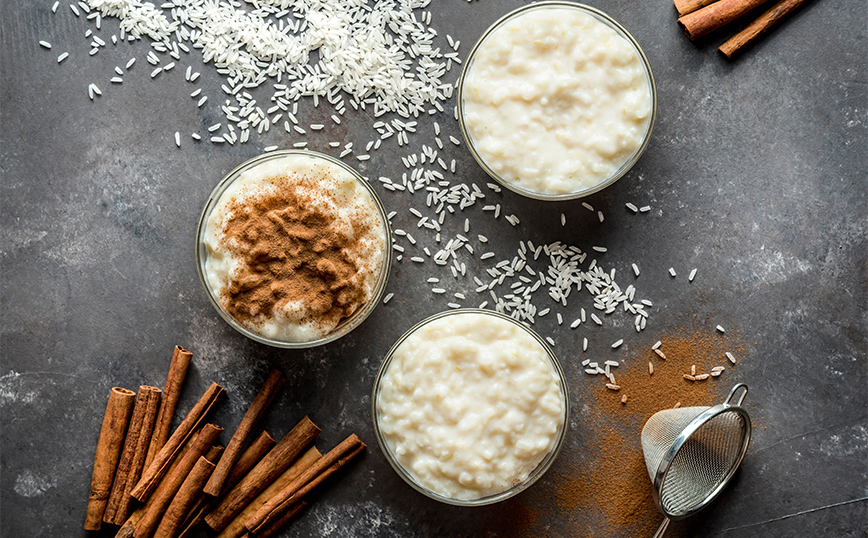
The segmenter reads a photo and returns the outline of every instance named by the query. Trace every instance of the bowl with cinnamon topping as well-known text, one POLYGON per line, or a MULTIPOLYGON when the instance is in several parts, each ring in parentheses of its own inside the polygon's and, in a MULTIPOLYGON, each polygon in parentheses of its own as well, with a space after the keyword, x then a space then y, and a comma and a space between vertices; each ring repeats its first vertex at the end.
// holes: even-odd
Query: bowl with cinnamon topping
POLYGON ((312 347, 334 341, 358 326, 373 310, 383 294, 391 265, 391 237, 385 210, 371 185, 354 170, 335 158, 311 151, 286 150, 271 152, 249 160, 232 171, 217 185, 206 203, 198 225, 196 251, 198 274, 211 302, 222 318, 242 334, 261 343, 284 348, 312 347))

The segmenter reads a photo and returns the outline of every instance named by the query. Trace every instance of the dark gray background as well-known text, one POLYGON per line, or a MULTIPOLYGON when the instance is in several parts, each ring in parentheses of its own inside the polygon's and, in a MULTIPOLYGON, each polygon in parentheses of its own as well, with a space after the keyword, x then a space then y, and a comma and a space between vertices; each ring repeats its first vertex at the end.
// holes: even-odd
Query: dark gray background
MULTIPOLYGON (((366 455, 340 480, 316 495, 316 502, 285 534, 289 536, 495 536, 527 533, 572 536, 631 536, 630 531, 592 524, 579 527, 552 511, 530 532, 515 524, 517 507, 547 503, 540 484, 515 500, 480 509, 458 509, 431 502, 407 487, 387 465, 373 437, 369 407, 373 378, 387 348, 414 322, 446 308, 446 299, 433 297, 423 279, 434 275, 450 281, 450 291, 473 290, 473 282, 454 283, 446 270, 406 260, 393 266, 388 290, 396 295, 354 332, 336 343, 305 351, 282 351, 253 343, 232 330, 214 313, 197 279, 193 251, 196 222, 210 190, 226 172, 271 144, 286 146, 301 139, 276 129, 236 146, 194 143, 188 135, 223 119, 216 108, 222 79, 196 54, 184 55, 175 70, 150 80, 146 42, 108 46, 95 57, 87 56, 86 21, 73 17, 65 1, 53 16, 50 1, 5 3, 0 24, 0 123, 2 316, 0 530, 3 536, 81 536, 96 439, 109 387, 163 384, 172 346, 182 344, 195 354, 179 411, 185 413, 212 380, 223 384, 230 394, 212 419, 226 428, 225 443, 272 366, 282 369, 290 380, 263 424, 279 437, 306 413, 324 428, 319 445, 327 449, 354 431, 370 444, 366 455), (121 86, 109 84, 113 68, 135 55, 139 59, 121 86), (187 95, 199 85, 210 98, 201 110, 187 95), (187 64, 203 73, 198 85, 183 81, 187 64), (104 92, 94 103, 86 97, 88 83, 95 81, 104 92), (66 49, 72 55, 59 66, 55 57, 66 49), (182 133, 183 148, 174 147, 174 131, 182 133), (37 45, 42 38, 55 44, 50 52, 37 45)), ((749 409, 760 422, 740 474, 723 501, 673 530, 695 536, 867 536, 868 436, 866 365, 866 15, 864 2, 813 1, 736 62, 727 62, 714 50, 730 29, 693 44, 680 33, 671 1, 593 3, 623 23, 643 46, 653 67, 659 91, 659 116, 650 146, 638 165, 621 181, 586 200, 607 216, 602 224, 578 202, 544 203, 506 193, 490 197, 523 220, 516 229, 473 207, 471 232, 488 235, 500 259, 513 256, 519 239, 609 247, 599 262, 654 303, 648 329, 637 336, 628 317, 595 330, 591 351, 601 355, 617 337, 626 341, 615 357, 626 360, 671 329, 712 330, 719 323, 749 344, 741 362, 714 392, 724 394, 734 379, 750 384, 749 409), (624 202, 653 206, 648 214, 632 215, 624 202), (634 261, 643 269, 637 280, 629 270, 634 261), (686 275, 698 267, 697 279, 688 285, 686 275)), ((557 327, 553 312, 535 325, 540 334, 553 337, 570 384, 573 421, 554 473, 595 462, 584 440, 582 410, 600 381, 580 376, 580 341, 595 329, 557 327)), ((462 41, 462 58, 488 24, 522 2, 441 0, 430 7, 444 47, 446 33, 462 41)), ((349 111, 341 126, 306 136, 311 148, 336 154, 327 141, 355 142, 358 149, 375 136, 370 115, 349 111)), ((406 150, 386 143, 367 163, 346 159, 366 175, 399 177, 406 150)), ((423 207, 422 197, 386 191, 376 186, 397 227, 416 230, 409 206, 423 207)), ((422 118, 410 149, 433 143, 431 122, 437 118, 446 134, 461 136, 450 114, 422 118)), ((458 161, 460 181, 487 181, 463 146, 448 151, 458 161)), ((302 123, 325 122, 329 114, 302 103, 302 123)), ((569 321, 591 300, 585 293, 560 310, 569 321)), ((467 258, 470 271, 483 277, 488 263, 467 258)), ((118 23, 107 18, 100 34, 107 42, 118 23)), ((449 233, 461 232, 463 218, 446 222, 449 233)), ((432 237, 417 231, 421 243, 433 245, 432 237)), ((539 308, 554 305, 538 292, 539 308)), ((457 68, 443 78, 456 80, 457 68)))

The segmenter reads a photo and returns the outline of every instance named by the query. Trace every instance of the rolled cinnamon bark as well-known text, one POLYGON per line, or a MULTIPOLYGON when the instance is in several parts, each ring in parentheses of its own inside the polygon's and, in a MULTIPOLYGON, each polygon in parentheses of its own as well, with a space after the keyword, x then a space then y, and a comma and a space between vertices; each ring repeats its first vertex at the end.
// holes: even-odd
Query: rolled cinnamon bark
POLYGON ((212 383, 205 393, 194 406, 160 451, 156 455, 150 466, 144 471, 141 479, 131 492, 132 496, 140 501, 146 501, 153 492, 177 455, 184 443, 220 397, 226 392, 218 383, 212 383))
POLYGON ((132 498, 129 494, 133 487, 138 481, 142 473, 156 418, 160 405, 162 390, 158 388, 149 386, 140 386, 125 440, 124 447, 119 463, 106 509, 103 518, 104 522, 120 526, 127 519, 132 498))
POLYGON ((192 357, 192 353, 180 346, 175 346, 168 373, 158 419, 148 449, 145 462, 145 468, 149 467, 156 455, 165 444, 169 437, 172 423, 187 371, 192 357))
MULTIPOLYGON (((257 536, 260 538, 270 538, 282 529, 293 518, 304 509, 308 505, 303 500, 288 509, 282 516, 260 532, 257 536)), ((247 533, 243 536, 251 538, 251 534, 247 533)))
MULTIPOLYGON (((239 458, 230 473, 225 486, 227 490, 231 490, 262 458, 266 453, 272 449, 276 442, 268 432, 264 431, 251 444, 239 458)), ((186 538, 192 535, 194 528, 200 524, 217 500, 210 496, 202 496, 192 509, 179 538, 186 538)))
POLYGON ((223 530, 216 538, 239 538, 247 532, 244 524, 251 517, 267 502, 320 459, 322 455, 316 447, 311 447, 270 485, 244 508, 223 530))
POLYGON ((250 534, 258 535, 264 532, 288 510, 308 493, 364 451, 366 445, 354 434, 352 434, 293 481, 258 510, 244 525, 250 534))
POLYGON ((274 481, 279 475, 285 471, 298 456, 311 442, 321 430, 308 417, 304 417, 218 504, 205 518, 205 523, 213 530, 219 532, 251 501, 274 481))
POLYGON ((731 59, 747 47, 758 40, 766 33, 774 27, 783 19, 807 1, 808 0, 781 0, 775 4, 767 11, 760 16, 748 26, 721 45, 718 50, 728 59, 731 59))
POLYGON ((253 428, 265 412, 268 406, 285 382, 285 379, 280 371, 273 369, 245 415, 232 437, 221 460, 212 474, 204 488, 204 493, 217 497, 221 492, 229 475, 230 471, 244 444, 250 435, 253 428))
POLYGON ((101 428, 95 456, 89 498, 84 526, 84 530, 100 530, 104 513, 111 490, 114 477, 123 446, 124 439, 135 401, 135 392, 119 387, 111 388, 110 394, 101 428))
POLYGON ((149 502, 141 519, 135 527, 133 538, 150 538, 165 510, 198 460, 210 450, 223 428, 212 424, 207 424, 202 430, 191 447, 187 452, 173 471, 154 493, 152 498, 149 502))
POLYGON ((167 508, 155 532, 155 538, 174 538, 177 534, 187 515, 198 497, 201 493, 206 482, 216 467, 214 463, 210 462, 206 457, 201 456, 183 483, 167 508))
POLYGON ((250 445, 246 451, 240 456, 231 470, 228 478, 226 484, 228 488, 234 487, 242 478, 248 474, 277 443, 275 439, 266 431, 263 431, 250 445))
POLYGON ((674 0, 674 4, 678 13, 682 16, 713 3, 718 0, 674 0))
POLYGON ((711 4, 679 18, 677 22, 687 36, 692 40, 705 35, 731 22, 769 0, 718 0, 711 4))

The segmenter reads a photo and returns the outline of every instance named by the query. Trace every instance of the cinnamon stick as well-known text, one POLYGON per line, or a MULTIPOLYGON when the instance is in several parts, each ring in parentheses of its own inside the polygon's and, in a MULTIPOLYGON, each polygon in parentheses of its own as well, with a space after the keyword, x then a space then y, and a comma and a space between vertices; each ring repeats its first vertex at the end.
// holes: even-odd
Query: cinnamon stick
MULTIPOLYGON (((307 506, 307 502, 301 501, 291 507, 279 518, 257 535, 260 538, 269 538, 282 529, 287 523, 307 506)), ((250 533, 243 534, 244 538, 251 538, 250 533)))
POLYGON ((153 499, 149 501, 142 518, 135 527, 133 537, 138 538, 149 538, 156 527, 165 510, 198 460, 210 450, 223 428, 212 424, 207 424, 198 435, 194 443, 174 470, 153 494, 153 499))
POLYGON ((276 441, 267 431, 263 431, 250 445, 246 451, 240 456, 231 470, 228 478, 226 484, 229 488, 233 487, 276 445, 276 441))
POLYGON ((244 525, 250 534, 257 535, 265 531, 271 524, 280 519, 283 514, 294 504, 300 500, 313 489, 339 470, 363 451, 366 445, 354 434, 352 434, 288 485, 258 510, 244 525))
POLYGON ((679 18, 677 22, 688 37, 693 40, 709 33, 731 22, 769 0, 718 0, 711 4, 679 18))
POLYGON ((270 485, 244 508, 220 533, 216 538, 239 538, 246 533, 245 522, 257 512, 259 508, 281 491, 305 471, 318 461, 323 456, 316 447, 311 447, 270 485))
MULTIPOLYGON (((263 431, 250 445, 238 459, 231 471, 225 485, 228 491, 238 483, 262 458, 266 453, 272 449, 276 442, 268 432, 263 431)), ((195 527, 199 525, 217 500, 210 496, 202 496, 191 511, 191 515, 185 523, 185 527, 179 536, 183 538, 190 537, 195 527)))
POLYGON ((269 375, 232 437, 221 460, 205 486, 204 491, 207 495, 218 496, 221 492, 229 475, 230 471, 244 444, 250 435, 253 428, 260 419, 275 396, 285 382, 285 378, 279 370, 273 369, 269 375))
POLYGON ((674 0, 674 4, 679 15, 682 16, 697 10, 718 0, 674 0))
POLYGON ((155 538, 172 538, 176 536, 187 515, 216 467, 217 466, 202 455, 197 462, 178 490, 165 512, 155 532, 155 538))
POLYGON ((205 523, 213 530, 219 532, 251 501, 287 469, 290 465, 321 430, 308 417, 304 417, 214 508, 204 519, 205 523))
POLYGON ((177 455, 180 449, 186 440, 216 402, 225 391, 221 386, 213 382, 201 398, 194 406, 166 443, 156 455, 150 466, 144 471, 141 479, 131 492, 132 496, 141 501, 146 501, 153 492, 177 455))
POLYGON ((142 473, 147 452, 160 403, 162 390, 155 387, 142 385, 139 389, 125 441, 124 446, 103 518, 104 522, 120 526, 127 519, 132 498, 129 494, 133 487, 138 481, 142 473))
POLYGON ((145 468, 149 467, 156 455, 169 438, 172 422, 188 368, 192 357, 192 353, 180 346, 175 346, 168 373, 158 419, 149 445, 145 462, 145 468))
POLYGON ((747 47, 759 39, 766 33, 779 23, 783 19, 807 1, 808 0, 781 0, 773 5, 770 9, 761 15, 754 21, 738 33, 721 45, 718 50, 728 59, 731 59, 747 47))
POLYGON ((100 530, 105 510, 123 445, 125 435, 135 401, 135 392, 119 387, 115 387, 111 389, 100 433, 95 456, 89 498, 84 526, 84 530, 100 530))
MULTIPOLYGON (((146 504, 140 505, 132 512, 124 523, 116 533, 115 538, 132 538, 136 526, 155 497, 152 496, 146 504)), ((178 456, 173 462, 166 474, 161 481, 157 488, 165 487, 169 477, 172 475, 198 438, 201 429, 197 429, 185 443, 179 452, 178 456)))

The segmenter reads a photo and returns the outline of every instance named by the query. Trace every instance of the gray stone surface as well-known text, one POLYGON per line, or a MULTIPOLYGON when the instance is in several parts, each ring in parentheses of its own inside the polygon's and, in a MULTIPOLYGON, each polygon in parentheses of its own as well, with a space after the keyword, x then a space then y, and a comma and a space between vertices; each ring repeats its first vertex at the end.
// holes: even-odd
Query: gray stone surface
MULTIPOLYGON (((868 536, 868 362, 866 358, 866 154, 866 13, 862 2, 813 1, 736 62, 725 62, 714 50, 728 31, 693 45, 679 32, 670 2, 603 1, 595 4, 630 28, 649 56, 659 89, 659 117, 648 152, 624 179, 586 200, 606 215, 603 224, 577 202, 543 203, 505 193, 488 197, 522 219, 515 229, 476 207, 469 210, 473 233, 487 235, 499 259, 513 255, 519 240, 608 246, 598 262, 655 304, 645 332, 636 334, 630 317, 611 315, 603 327, 566 328, 590 296, 576 294, 563 309, 538 292, 536 303, 554 310, 535 324, 541 335, 552 337, 570 383, 573 418, 565 448, 549 475, 517 498, 486 508, 462 509, 437 504, 412 491, 388 466, 373 437, 369 395, 379 363, 393 341, 416 321, 446 308, 446 300, 431 296, 424 278, 437 276, 478 303, 469 279, 458 281, 432 264, 395 263, 388 288, 396 296, 349 336, 333 344, 305 351, 281 351, 250 342, 227 326, 211 308, 197 278, 193 250, 196 221, 210 190, 226 172, 271 144, 287 146, 301 138, 275 130, 234 147, 193 141, 189 135, 219 121, 220 76, 196 54, 184 55, 175 70, 150 79, 146 43, 121 43, 88 57, 85 19, 74 17, 65 2, 54 15, 49 0, 6 3, 0 23, 0 246, 2 342, 0 346, 0 533, 4 536, 81 536, 96 440, 109 387, 163 383, 172 346, 181 343, 195 354, 179 410, 185 413, 212 380, 226 386, 229 396, 212 418, 231 433, 271 367, 283 369, 289 380, 263 425, 280 437, 306 413, 325 428, 318 445, 327 449, 354 431, 369 443, 368 453, 337 482, 315 495, 314 505, 285 532, 285 536, 632 536, 636 530, 611 525, 593 501, 566 507, 553 501, 561 478, 599 460, 589 440, 599 426, 587 411, 601 383, 581 373, 581 336, 591 339, 590 355, 642 362, 650 344, 676 330, 713 334, 718 323, 743 345, 742 361, 715 383, 715 399, 723 396, 735 380, 749 383, 748 409, 759 423, 740 473, 721 501, 671 532, 694 536, 868 536), (139 58, 122 85, 109 84, 113 67, 139 58), (200 85, 210 104, 197 109, 189 93, 200 85), (203 74, 197 86, 183 81, 187 64, 203 74), (650 213, 633 215, 624 202, 652 206, 650 213), (95 101, 86 96, 91 81, 104 91, 95 101), (607 348, 619 337, 626 342, 616 353, 607 348), (629 266, 635 261, 643 272, 634 279, 629 266), (71 56, 58 66, 56 56, 67 49, 71 56), (181 132, 182 148, 174 147, 173 132, 181 132), (694 266, 699 269, 694 283, 685 278, 694 266), (38 46, 42 38, 54 44, 50 51, 38 46), (554 312, 569 320, 558 328, 554 312)), ((520 1, 433 2, 433 27, 460 40, 465 54, 484 28, 520 1)), ((349 111, 342 124, 307 136, 311 148, 330 152, 327 141, 355 142, 358 149, 374 136, 370 114, 349 111)), ((369 177, 400 176, 405 149, 386 143, 367 163, 346 159, 369 177)), ((408 206, 422 207, 425 199, 378 188, 398 227, 416 231, 408 206)), ((432 120, 438 120, 447 134, 460 136, 458 126, 449 114, 422 118, 410 148, 433 143, 432 120)), ((458 164, 460 180, 484 184, 486 179, 463 146, 446 148, 458 164)), ((624 431, 638 459, 638 428, 615 414, 608 419, 624 431)), ((316 122, 324 112, 303 104, 301 122, 316 122)), ((469 273, 484 277, 486 263, 466 256, 469 273)), ((108 40, 118 22, 106 19, 99 35, 108 40)), ((463 218, 451 218, 444 228, 460 234, 463 218)), ((653 507, 644 506, 636 517, 658 519, 653 507)), ((420 244, 433 245, 433 237, 419 231, 420 244)))

